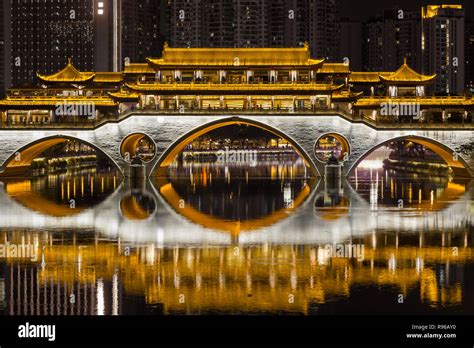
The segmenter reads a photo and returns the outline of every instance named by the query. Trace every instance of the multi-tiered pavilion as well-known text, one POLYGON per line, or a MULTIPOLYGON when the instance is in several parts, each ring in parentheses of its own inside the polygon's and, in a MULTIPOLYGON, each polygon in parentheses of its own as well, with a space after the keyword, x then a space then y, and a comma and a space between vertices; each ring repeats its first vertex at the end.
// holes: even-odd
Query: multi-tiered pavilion
POLYGON ((172 48, 165 44, 161 58, 148 58, 146 62, 126 64, 122 72, 82 72, 76 69, 71 59, 64 69, 52 75, 37 74, 38 84, 32 87, 11 89, 5 99, 0 101, 1 123, 5 125, 22 125, 69 122, 97 121, 106 118, 117 118, 126 111, 143 110, 153 112, 257 112, 315 113, 335 110, 353 118, 371 121, 392 122, 406 119, 426 122, 438 119, 444 121, 455 120, 457 116, 463 122, 471 118, 474 103, 471 98, 463 96, 430 96, 430 87, 437 75, 421 75, 405 63, 396 72, 352 72, 349 63, 331 63, 311 57, 308 45, 298 48, 172 48), (416 104, 421 111, 417 114, 409 115, 393 112, 384 112, 384 104, 399 105, 408 103, 416 104))

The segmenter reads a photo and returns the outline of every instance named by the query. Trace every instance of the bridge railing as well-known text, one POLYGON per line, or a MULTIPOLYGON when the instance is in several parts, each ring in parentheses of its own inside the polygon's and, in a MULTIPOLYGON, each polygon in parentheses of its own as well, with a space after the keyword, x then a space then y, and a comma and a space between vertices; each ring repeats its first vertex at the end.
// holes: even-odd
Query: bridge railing
POLYGON ((431 128, 442 129, 473 129, 474 125, 472 121, 460 122, 438 122, 431 120, 425 123, 414 120, 401 122, 395 118, 384 120, 379 119, 374 120, 366 116, 359 116, 351 113, 345 108, 341 108, 337 104, 333 107, 317 107, 313 109, 305 108, 298 108, 294 110, 284 109, 273 109, 255 108, 251 109, 223 108, 207 108, 186 110, 174 109, 159 109, 155 107, 129 108, 118 114, 109 114, 100 116, 98 120, 77 119, 73 121, 60 121, 52 123, 18 123, 14 124, 2 121, 0 121, 0 129, 93 129, 108 123, 117 123, 133 115, 139 115, 143 116, 152 115, 178 116, 183 115, 222 115, 237 116, 242 115, 269 116, 273 115, 304 116, 313 116, 317 115, 324 116, 340 116, 351 122, 359 122, 367 124, 375 128, 388 129, 427 129, 431 128))

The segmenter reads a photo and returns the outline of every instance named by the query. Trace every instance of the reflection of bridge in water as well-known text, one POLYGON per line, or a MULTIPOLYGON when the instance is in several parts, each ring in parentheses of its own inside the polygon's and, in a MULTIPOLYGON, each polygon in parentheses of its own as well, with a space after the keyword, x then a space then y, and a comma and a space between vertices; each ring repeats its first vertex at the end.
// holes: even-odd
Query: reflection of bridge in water
POLYGON ((92 229, 105 238, 118 238, 127 242, 152 243, 162 246, 189 245, 224 245, 261 243, 294 244, 335 243, 370 234, 374 231, 398 231, 402 233, 410 233, 428 231, 438 231, 472 225, 472 208, 470 200, 473 195, 472 189, 466 190, 464 185, 451 183, 440 197, 431 204, 421 204, 418 209, 413 208, 399 209, 377 209, 351 189, 349 185, 345 185, 346 208, 335 212, 333 217, 328 217, 331 211, 314 211, 314 200, 323 191, 322 182, 318 183, 318 188, 310 193, 309 186, 296 197, 294 207, 279 211, 258 221, 247 223, 243 220, 240 226, 199 213, 173 206, 173 202, 177 200, 176 193, 170 198, 167 184, 155 188, 149 181, 142 193, 153 201, 153 212, 141 211, 139 206, 130 199, 130 191, 125 184, 102 202, 88 209, 80 210, 65 208, 63 204, 45 203, 45 199, 29 200, 27 205, 9 196, 4 188, 4 184, 0 183, 0 199, 2 206, 0 213, 0 229, 88 230, 92 229))
POLYGON ((126 313, 131 296, 143 297, 145 303, 164 313, 276 313, 313 313, 334 300, 350 297, 353 286, 384 286, 392 289, 394 300, 399 292, 408 298, 414 296, 429 308, 460 305, 465 295, 463 272, 458 272, 464 262, 471 262, 474 256, 472 245, 472 190, 448 189, 446 198, 452 200, 434 209, 371 210, 370 203, 346 186, 347 212, 330 218, 314 209, 314 202, 323 189, 321 184, 304 198, 297 209, 259 229, 239 232, 211 229, 182 215, 166 203, 166 198, 157 193, 161 190, 148 183, 142 192, 156 204, 146 212, 130 198, 130 190, 125 184, 105 200, 94 207, 70 214, 45 215, 53 208, 38 201, 38 207, 26 206, 8 195, 2 186, 0 193, 3 208, 0 214, 1 239, 11 242, 38 243, 38 262, 17 264, 14 260, 7 260, 5 294, 9 304, 5 312, 13 314, 115 314, 126 313), (364 245, 363 258, 338 258, 327 254, 325 246, 339 243, 364 245), (68 303, 69 294, 76 294, 77 305, 68 303), (288 302, 289 295, 294 295, 294 302, 288 302))

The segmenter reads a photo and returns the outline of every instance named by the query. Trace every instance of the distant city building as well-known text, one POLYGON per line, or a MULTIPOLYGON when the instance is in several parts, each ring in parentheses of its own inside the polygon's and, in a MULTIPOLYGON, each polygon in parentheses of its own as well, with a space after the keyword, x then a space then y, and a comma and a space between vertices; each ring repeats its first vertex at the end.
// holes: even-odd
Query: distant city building
POLYGON ((468 89, 474 90, 474 21, 466 22, 466 47, 465 45, 466 53, 466 76, 465 83, 468 89))
POLYGON ((386 10, 384 14, 383 50, 384 70, 389 71, 396 69, 403 63, 405 58, 410 66, 414 67, 417 71, 421 69, 421 17, 420 11, 386 10))
POLYGON ((121 7, 121 34, 122 60, 127 59, 132 62, 145 62, 146 57, 155 57, 160 55, 163 44, 163 38, 160 32, 160 8, 158 0, 122 0, 121 7))
POLYGON ((465 56, 464 51, 465 47, 465 15, 464 10, 461 5, 432 5, 422 8, 422 52, 423 58, 422 71, 426 74, 437 74, 435 85, 435 92, 451 94, 463 93, 465 88, 465 56))
POLYGON ((267 46, 268 29, 268 17, 267 6, 272 6, 265 0, 234 0, 234 7, 235 29, 235 47, 263 47, 267 46))
POLYGON ((234 47, 235 24, 234 19, 234 0, 207 0, 205 7, 206 19, 203 24, 203 47, 214 47, 218 48, 229 47, 234 47))
POLYGON ((362 57, 363 55, 362 49, 363 47, 363 37, 362 32, 363 27, 362 22, 356 20, 350 19, 342 19, 340 25, 341 29, 340 54, 341 60, 348 59, 352 70, 358 71, 362 71, 363 67, 362 57))
POLYGON ((168 21, 169 25, 168 36, 171 46, 184 48, 187 47, 201 47, 203 38, 205 36, 203 32, 203 25, 204 1, 198 0, 188 1, 190 0, 170 0, 164 2, 164 6, 168 6, 169 17, 168 21))
POLYGON ((331 60, 339 60, 339 0, 313 0, 309 1, 285 0, 276 0, 271 2, 264 0, 223 0, 195 1, 180 0, 174 1, 162 1, 163 7, 159 10, 165 13, 169 13, 168 28, 162 27, 171 47, 224 47, 241 48, 250 47, 254 48, 263 47, 302 47, 305 42, 309 42, 313 55, 331 60))
POLYGON ((121 69, 120 21, 120 0, 69 0, 66 4, 51 0, 41 1, 18 1, 4 0, 4 11, 8 11, 6 18, 6 27, 10 33, 11 40, 8 44, 6 55, 9 60, 9 69, 12 76, 7 78, 7 87, 36 83, 36 72, 49 74, 59 70, 64 66, 68 58, 72 58, 78 68, 84 71, 117 71, 121 69))
POLYGON ((273 47, 302 47, 305 42, 309 42, 309 38, 308 34, 309 30, 309 5, 307 1, 287 0, 276 0, 269 9, 269 31, 268 46, 273 47))
POLYGON ((364 51, 363 58, 363 62, 364 70, 369 71, 384 71, 384 61, 383 42, 384 24, 383 19, 380 15, 379 17, 374 17, 367 21, 363 27, 363 36, 364 40, 363 51, 364 51))
POLYGON ((409 64, 420 71, 421 63, 421 14, 417 11, 391 10, 385 10, 382 15, 371 19, 364 25, 364 68, 369 71, 391 71, 402 65, 405 59, 409 64))
POLYGON ((313 56, 324 58, 330 61, 334 61, 338 60, 340 56, 339 52, 340 36, 339 9, 339 0, 309 0, 309 40, 313 56))
POLYGON ((6 69, 5 65, 6 57, 6 31, 7 33, 5 22, 5 11, 4 7, 6 7, 3 2, 0 6, 0 97, 4 96, 6 88, 6 69))

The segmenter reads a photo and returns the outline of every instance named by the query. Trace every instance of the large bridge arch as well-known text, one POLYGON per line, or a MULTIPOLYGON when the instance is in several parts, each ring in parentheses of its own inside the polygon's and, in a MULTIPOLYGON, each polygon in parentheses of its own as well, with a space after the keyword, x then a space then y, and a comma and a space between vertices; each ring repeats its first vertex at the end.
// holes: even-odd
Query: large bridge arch
POLYGON ((376 150, 385 145, 395 141, 410 141, 422 145, 440 156, 453 171, 455 176, 466 177, 471 177, 469 165, 464 158, 449 147, 438 141, 430 138, 418 135, 406 135, 402 136, 394 137, 383 141, 372 147, 361 155, 350 167, 346 172, 348 176, 358 167, 360 163, 376 150))
POLYGON ((163 174, 166 169, 172 162, 177 155, 191 142, 201 136, 206 134, 211 131, 220 128, 231 125, 246 125, 259 128, 269 132, 289 142, 295 150, 304 160, 306 165, 311 171, 313 175, 318 177, 321 176, 317 167, 311 156, 307 152, 298 142, 284 132, 273 126, 253 119, 238 117, 231 117, 227 118, 221 118, 201 125, 195 128, 181 136, 176 140, 162 153, 150 172, 151 174, 155 173, 159 175, 163 174))
POLYGON ((77 137, 66 135, 61 135, 52 135, 37 139, 22 146, 12 153, 11 153, 0 167, 0 177, 11 176, 18 176, 23 174, 27 171, 34 159, 38 157, 42 153, 54 146, 70 140, 76 141, 89 146, 106 157, 111 163, 113 163, 117 170, 123 175, 123 170, 113 158, 98 146, 86 140, 77 137))

